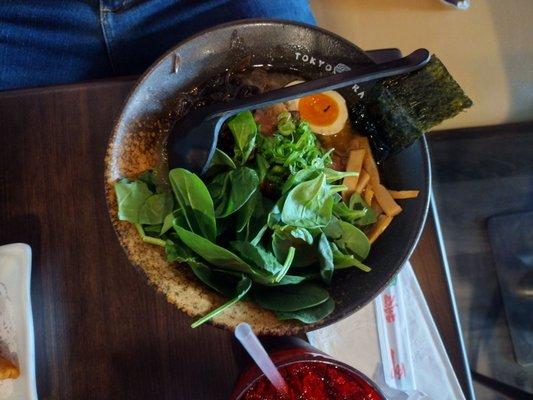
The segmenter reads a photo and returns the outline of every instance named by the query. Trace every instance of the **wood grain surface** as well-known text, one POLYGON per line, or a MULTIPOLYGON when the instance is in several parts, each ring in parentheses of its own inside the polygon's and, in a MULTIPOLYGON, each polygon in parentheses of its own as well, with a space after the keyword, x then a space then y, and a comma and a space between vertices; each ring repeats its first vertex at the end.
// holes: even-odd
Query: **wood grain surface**
MULTIPOLYGON (((147 285, 143 276, 130 266, 120 247, 108 218, 103 191, 103 159, 109 133, 132 84, 131 80, 116 80, 0 93, 0 243, 25 242, 33 248, 32 297, 35 332, 37 382, 39 399, 226 399, 240 368, 238 360, 242 358, 229 333, 207 325, 194 330, 189 327, 191 321, 147 285)), ((454 365, 460 377, 464 369, 433 227, 431 220, 412 259, 420 282, 454 365)))

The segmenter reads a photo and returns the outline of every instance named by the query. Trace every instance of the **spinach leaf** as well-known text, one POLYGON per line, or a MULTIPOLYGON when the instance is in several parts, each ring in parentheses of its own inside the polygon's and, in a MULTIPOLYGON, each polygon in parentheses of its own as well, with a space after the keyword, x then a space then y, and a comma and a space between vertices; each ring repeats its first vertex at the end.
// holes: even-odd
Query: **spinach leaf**
POLYGON ((213 242, 216 236, 216 223, 213 202, 205 185, 198 176, 184 169, 177 168, 169 171, 169 177, 171 185, 177 200, 182 214, 186 220, 191 231, 204 237, 213 242))
POLYGON ((334 253, 335 270, 348 268, 352 267, 356 267, 360 269, 365 272, 370 272, 371 268, 356 258, 352 255, 348 255, 341 253, 334 253))
POLYGON ((258 129, 252 114, 250 111, 245 111, 239 113, 230 119, 227 124, 235 139, 235 159, 239 165, 243 165, 246 163, 251 153, 255 147, 255 145, 258 129))
MULTIPOLYGON (((267 214, 273 206, 272 201, 261 194, 260 190, 256 190, 256 191, 247 202, 237 213, 235 218, 237 234, 237 240, 244 241, 249 241, 261 232, 264 226, 267 214)), ((259 236, 257 243, 262 239, 259 236)))
MULTIPOLYGON (((347 189, 347 188, 345 185, 341 184, 337 185, 329 185, 329 193, 333 196, 347 189)), ((335 197, 333 198, 335 199, 335 197)), ((335 202, 335 200, 333 201, 335 202)))
POLYGON ((139 223, 150 225, 162 224, 166 216, 172 211, 174 203, 173 198, 171 193, 160 193, 149 196, 139 210, 139 223))
POLYGON ((165 241, 159 238, 151 236, 146 234, 142 225, 138 223, 134 224, 142 240, 147 243, 160 246, 165 248, 165 241))
POLYGON ((179 237, 187 247, 211 264, 223 269, 227 269, 244 273, 254 273, 254 272, 251 266, 236 255, 228 250, 220 246, 197 234, 178 226, 174 226, 179 237))
POLYGON ((307 168, 301 170, 294 174, 291 174, 282 187, 282 194, 285 194, 297 185, 303 182, 316 178, 320 174, 319 170, 312 168, 307 168))
POLYGON ((166 240, 165 249, 167 256, 167 261, 184 263, 188 264, 195 276, 202 282, 212 289, 227 297, 232 296, 234 284, 232 280, 228 279, 224 274, 215 272, 205 264, 197 259, 197 257, 177 236, 171 240, 166 240))
POLYGON ((235 222, 232 216, 225 218, 217 219, 217 238, 216 242, 221 243, 225 247, 228 241, 225 239, 229 239, 228 235, 232 235, 235 228, 235 222))
POLYGON ((304 279, 305 277, 305 281, 319 281, 321 280, 321 276, 319 272, 308 271, 304 273, 300 273, 300 277, 301 275, 304 279))
POLYGON ((263 270, 257 269, 253 267, 232 252, 196 234, 178 226, 174 226, 179 237, 187 247, 193 251, 210 264, 224 270, 248 274, 253 280, 259 283, 269 283, 274 281, 275 277, 263 270))
POLYGON ((249 227, 250 221, 254 212, 256 209, 258 202, 261 202, 261 194, 259 190, 256 190, 252 195, 241 208, 237 211, 235 221, 236 224, 235 229, 236 232, 240 232, 249 227))
POLYGON ((277 311, 276 314, 277 318, 281 320, 286 320, 295 319, 307 324, 315 323, 323 319, 333 312, 335 307, 335 302, 329 297, 326 301, 316 306, 300 310, 289 312, 277 311))
POLYGON ((255 157, 256 170, 260 181, 264 181, 267 174, 270 166, 269 164, 263 156, 259 153, 257 153, 255 157))
POLYGON ((176 231, 176 227, 181 227, 185 229, 189 229, 189 226, 183 212, 181 212, 181 209, 175 209, 172 214, 174 218, 172 222, 173 226, 175 232, 176 231))
POLYGON ((370 272, 372 269, 357 259, 355 256, 342 253, 337 247, 334 243, 331 243, 332 252, 333 254, 333 258, 335 269, 343 269, 352 267, 356 267, 366 272, 370 272))
POLYGON ((328 224, 332 217, 333 199, 330 194, 326 179, 324 174, 320 174, 317 178, 299 184, 288 193, 283 206, 281 217, 282 221, 286 224, 307 228, 324 227, 328 224))
POLYGON ((368 207, 363 210, 364 212, 364 216, 354 221, 355 225, 362 227, 373 224, 377 221, 377 216, 375 212, 372 208, 368 207))
POLYGON ((283 262, 287 258, 290 247, 295 247, 295 254, 292 266, 296 268, 309 266, 315 263, 317 259, 317 253, 316 248, 299 239, 292 239, 284 235, 274 232, 272 236, 272 250, 279 262, 283 262))
POLYGON ((377 217, 373 209, 364 201, 359 193, 354 192, 350 198, 349 203, 349 208, 355 210, 360 210, 365 213, 355 221, 355 224, 359 226, 364 226, 372 224, 377 221, 377 217))
POLYGON ((268 286, 272 286, 289 285, 293 285, 301 283, 308 279, 307 277, 303 276, 293 275, 289 275, 287 274, 283 276, 283 277, 279 282, 265 283, 261 285, 268 286))
POLYGON ((141 181, 130 181, 127 179, 123 179, 113 185, 116 193, 118 208, 118 219, 128 221, 134 223, 140 223, 139 217, 140 211, 143 205, 148 198, 153 195, 153 194, 145 183, 141 181))
POLYGON ((199 319, 192 324, 191 327, 195 328, 201 325, 214 317, 218 315, 231 306, 239 301, 248 293, 251 288, 252 284, 251 280, 247 276, 242 276, 236 287, 235 292, 235 297, 199 319))
POLYGON ((234 162, 229 155, 225 153, 225 152, 218 148, 216 148, 211 162, 210 168, 217 166, 224 166, 228 167, 232 169, 236 169, 237 168, 234 162))
POLYGON ((338 239, 342 236, 343 232, 343 231, 340 225, 340 220, 334 216, 323 230, 327 237, 333 239, 338 239))
POLYGON ((209 186, 209 190, 216 205, 215 212, 217 218, 223 218, 228 216, 239 210, 250 198, 258 190, 259 180, 257 174, 253 169, 246 167, 242 167, 217 176, 209 186))
POLYGON ((312 307, 322 303, 329 299, 329 294, 326 290, 319 286, 311 283, 303 283, 296 285, 285 285, 267 290, 258 291, 254 293, 254 299, 263 308, 276 311, 287 311, 285 312, 295 311, 312 307))
POLYGON ((356 220, 355 223, 357 226, 361 226, 361 227, 373 224, 377 221, 377 217, 374 210, 369 207, 364 209, 365 215, 362 217, 356 220))
POLYGON ((356 172, 343 171, 339 171, 329 168, 324 168, 324 172, 326 176, 326 180, 329 182, 335 182, 349 176, 358 176, 358 173, 356 172))
POLYGON ((294 259, 295 253, 295 249, 294 247, 290 247, 287 254, 282 270, 277 273, 275 277, 275 282, 280 282, 286 275, 291 266, 294 259))
POLYGON ((213 177, 228 170, 237 168, 234 162, 230 156, 220 149, 216 148, 212 158, 211 163, 203 178, 208 180, 213 177))
POLYGON ((213 272, 231 277, 240 279, 243 274, 239 272, 230 270, 223 269, 213 268, 213 272))
POLYGON ((260 228, 250 242, 254 246, 259 244, 268 228, 269 227, 265 224, 260 228))
POLYGON ((331 281, 334 270, 334 262, 332 250, 326 235, 322 233, 319 240, 318 245, 318 255, 320 267, 320 274, 324 282, 329 285, 331 281))
POLYGON ((281 226, 283 225, 275 225, 271 228, 279 235, 285 237, 289 240, 294 241, 292 240, 298 239, 303 241, 312 246, 314 240, 313 234, 308 229, 304 228, 287 225, 281 226))
POLYGON ((147 184, 148 189, 154 193, 160 193, 163 191, 161 187, 157 184, 157 181, 154 173, 153 170, 147 170, 138 175, 138 180, 143 182, 147 184))
POLYGON ((186 263, 190 260, 195 259, 195 254, 188 248, 183 244, 179 238, 175 238, 178 240, 173 240, 167 239, 165 242, 165 251, 168 262, 177 262, 186 263))
POLYGON ((362 198, 361 194, 357 192, 354 192, 351 196, 349 200, 349 208, 354 209, 359 209, 368 208, 368 206, 364 200, 362 198))
POLYGON ((143 228, 145 235, 147 235, 153 237, 158 237, 160 233, 162 228, 162 224, 157 224, 153 225, 144 225, 143 228))
POLYGON ((331 183, 342 179, 348 176, 355 176, 358 174, 355 172, 345 172, 337 171, 333 169, 329 168, 318 169, 309 167, 310 168, 303 169, 294 174, 291 174, 282 187, 282 194, 286 193, 292 189, 292 188, 301 183, 315 178, 321 174, 319 173, 324 173, 326 178, 326 182, 331 183))
POLYGON ((229 183, 228 174, 229 176, 229 171, 225 171, 215 176, 210 180, 208 181, 207 186, 210 195, 215 205, 216 204, 222 201, 224 196, 227 191, 226 187, 229 183))
POLYGON ((205 264, 195 259, 191 259, 187 261, 187 262, 194 274, 199 280, 212 289, 225 296, 226 297, 231 297, 233 292, 233 288, 235 284, 233 279, 229 279, 225 274, 217 273, 212 270, 205 264))
POLYGON ((353 224, 357 220, 365 216, 366 214, 366 210, 362 210, 352 209, 347 206, 344 202, 334 203, 333 210, 333 214, 338 218, 349 223, 353 224))
POLYGON ((285 197, 280 197, 274 205, 270 211, 267 216, 267 226, 272 229, 277 225, 281 224, 281 215, 283 206, 285 199, 285 197))
POLYGON ((340 226, 342 230, 342 236, 338 239, 334 241, 339 247, 347 250, 361 259, 365 259, 368 255, 370 250, 370 243, 366 235, 360 230, 356 227, 348 223, 343 221, 339 221, 340 226))
POLYGON ((296 239, 300 239, 306 242, 307 244, 312 245, 314 240, 313 236, 310 231, 304 228, 298 227, 295 228, 290 230, 290 235, 294 238, 296 239))
POLYGON ((278 274, 279 272, 283 270, 283 266, 277 259, 274 254, 267 251, 259 245, 254 246, 248 242, 242 241, 234 241, 230 243, 234 249, 238 252, 241 257, 249 263, 274 275, 278 274))
POLYGON ((173 212, 169 212, 165 217, 159 234, 160 236, 165 234, 167 232, 172 228, 174 219, 174 214, 173 212))

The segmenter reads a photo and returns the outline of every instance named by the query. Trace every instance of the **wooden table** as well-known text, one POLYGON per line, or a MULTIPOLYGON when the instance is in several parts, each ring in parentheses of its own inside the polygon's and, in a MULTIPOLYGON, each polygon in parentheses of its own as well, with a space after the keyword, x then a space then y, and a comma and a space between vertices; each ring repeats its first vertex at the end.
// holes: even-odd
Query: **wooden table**
MULTIPOLYGON (((108 217, 103 192, 103 157, 112 125, 132 84, 132 80, 115 80, 0 93, 0 244, 23 242, 30 244, 33 250, 32 298, 35 332, 37 381, 40 399, 226 399, 240 368, 237 361, 239 349, 233 343, 230 333, 207 325, 194 330, 189 328, 190 321, 147 284, 143 276, 130 266, 116 238, 108 217)), ((412 260, 424 292, 453 364, 463 385, 466 376, 445 278, 441 263, 433 221, 431 217, 412 260)))

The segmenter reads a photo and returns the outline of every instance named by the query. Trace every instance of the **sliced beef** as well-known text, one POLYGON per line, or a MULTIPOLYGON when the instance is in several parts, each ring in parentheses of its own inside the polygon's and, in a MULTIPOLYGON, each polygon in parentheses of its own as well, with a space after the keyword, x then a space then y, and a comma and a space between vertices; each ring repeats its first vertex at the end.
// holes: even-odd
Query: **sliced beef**
POLYGON ((272 135, 276 131, 277 127, 278 119, 278 115, 283 112, 288 111, 284 104, 280 103, 267 107, 263 109, 259 109, 254 112, 254 117, 255 121, 259 124, 260 128, 260 132, 265 135, 272 135))

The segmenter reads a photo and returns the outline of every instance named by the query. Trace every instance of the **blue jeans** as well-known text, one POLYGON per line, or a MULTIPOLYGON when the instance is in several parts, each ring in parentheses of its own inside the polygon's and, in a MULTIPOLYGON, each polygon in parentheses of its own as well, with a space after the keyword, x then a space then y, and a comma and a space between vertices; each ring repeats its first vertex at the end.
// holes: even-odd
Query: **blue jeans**
POLYGON ((65 83, 121 75, 139 74, 169 48, 195 33, 207 28, 224 22, 246 18, 274 18, 294 20, 314 24, 315 20, 306 0, 66 0, 0 0, 0 90, 65 83))

